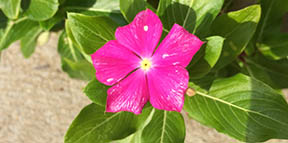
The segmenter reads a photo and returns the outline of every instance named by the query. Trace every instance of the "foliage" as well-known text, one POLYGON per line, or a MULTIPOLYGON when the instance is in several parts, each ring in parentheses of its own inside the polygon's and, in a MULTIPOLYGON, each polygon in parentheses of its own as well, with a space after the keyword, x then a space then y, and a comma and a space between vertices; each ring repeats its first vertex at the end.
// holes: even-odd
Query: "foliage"
POLYGON ((101 84, 95 78, 95 71, 89 56, 111 39, 115 39, 114 34, 117 27, 130 23, 138 12, 148 8, 157 13, 163 24, 164 35, 168 33, 174 23, 181 25, 188 31, 201 38, 205 42, 188 67, 190 77, 189 86, 197 95, 185 97, 184 111, 193 119, 203 124, 240 141, 251 142, 262 142, 273 138, 280 139, 288 139, 288 105, 279 89, 288 88, 288 0, 260 0, 248 3, 238 0, 128 0, 0 0, 0 52, 16 41, 20 40, 21 51, 26 59, 32 55, 37 45, 43 41, 43 37, 51 32, 58 32, 60 36, 58 42, 58 52, 61 58, 62 68, 70 77, 90 81, 83 91, 93 103, 84 107, 69 128, 65 137, 65 143, 120 142, 147 143, 156 142, 184 142, 185 136, 185 125, 182 115, 177 112, 165 111, 154 109, 148 103, 143 110, 142 114, 138 116, 128 112, 110 113, 105 113, 107 86, 101 84))

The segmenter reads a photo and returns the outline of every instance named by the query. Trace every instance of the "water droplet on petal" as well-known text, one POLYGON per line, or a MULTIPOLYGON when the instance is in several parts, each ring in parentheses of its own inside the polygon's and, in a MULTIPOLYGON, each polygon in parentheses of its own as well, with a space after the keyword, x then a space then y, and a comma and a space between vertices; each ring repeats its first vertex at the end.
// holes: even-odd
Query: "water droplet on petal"
POLYGON ((181 63, 179 62, 176 62, 172 63, 172 65, 177 65, 181 63))
POLYGON ((163 54, 162 57, 164 59, 170 55, 167 54, 163 54))
POLYGON ((113 78, 110 78, 105 81, 110 82, 114 80, 113 78))

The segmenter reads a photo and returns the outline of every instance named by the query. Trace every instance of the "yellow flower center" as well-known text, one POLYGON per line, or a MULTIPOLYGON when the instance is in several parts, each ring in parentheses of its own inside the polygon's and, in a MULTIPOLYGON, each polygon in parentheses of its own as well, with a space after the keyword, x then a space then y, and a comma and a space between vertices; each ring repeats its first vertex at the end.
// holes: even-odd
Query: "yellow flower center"
POLYGON ((141 69, 146 71, 150 69, 151 65, 152 64, 150 60, 146 58, 145 58, 141 61, 140 65, 141 69))

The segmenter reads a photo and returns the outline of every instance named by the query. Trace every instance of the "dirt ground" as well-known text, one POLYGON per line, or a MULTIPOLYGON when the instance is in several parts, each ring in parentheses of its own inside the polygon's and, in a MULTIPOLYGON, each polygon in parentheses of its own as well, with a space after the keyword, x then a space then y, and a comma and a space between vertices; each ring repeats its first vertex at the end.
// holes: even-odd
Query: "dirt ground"
MULTIPOLYGON (((9 49, 5 50, 2 54, 0 65, 0 143, 63 143, 63 137, 69 125, 82 108, 90 102, 86 96, 81 92, 86 83, 82 81, 72 79, 62 72, 60 66, 60 60, 57 51, 57 40, 58 36, 56 34, 52 34, 50 40, 46 45, 36 48, 36 52, 28 59, 23 58, 20 51, 19 44, 13 44, 9 49)), ((185 121, 187 126, 186 139, 185 143, 221 143, 236 142, 236 141, 222 134, 217 133, 215 130, 203 126, 196 122, 185 117, 185 121)))

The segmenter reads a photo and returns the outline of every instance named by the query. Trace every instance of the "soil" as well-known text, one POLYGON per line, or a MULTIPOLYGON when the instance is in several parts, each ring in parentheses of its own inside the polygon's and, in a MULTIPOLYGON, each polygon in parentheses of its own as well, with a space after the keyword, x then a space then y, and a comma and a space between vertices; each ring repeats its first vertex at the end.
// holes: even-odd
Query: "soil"
MULTIPOLYGON (((72 121, 83 107, 91 102, 87 98, 83 93, 82 90, 86 83, 86 82, 69 78, 68 75, 61 71, 60 59, 57 53, 57 34, 52 34, 48 43, 43 46, 37 47, 35 53, 29 59, 25 59, 21 54, 19 46, 19 43, 14 44, 4 51, 3 51, 0 64, 0 143, 62 143, 66 131, 72 121)), ((235 140, 223 134, 218 133, 213 129, 201 125, 195 121, 188 119, 186 115, 184 115, 187 128, 185 143, 221 143, 236 142, 235 140)))

